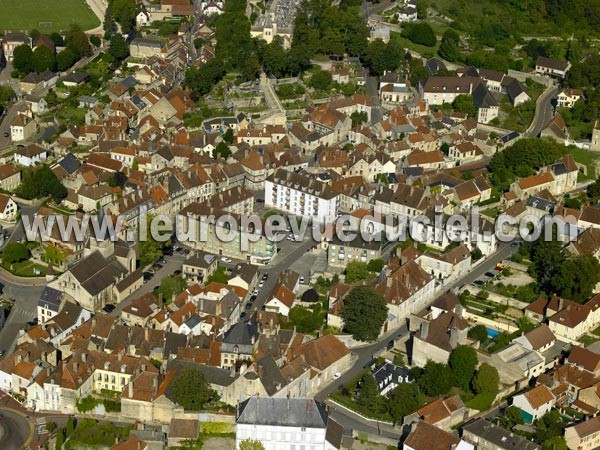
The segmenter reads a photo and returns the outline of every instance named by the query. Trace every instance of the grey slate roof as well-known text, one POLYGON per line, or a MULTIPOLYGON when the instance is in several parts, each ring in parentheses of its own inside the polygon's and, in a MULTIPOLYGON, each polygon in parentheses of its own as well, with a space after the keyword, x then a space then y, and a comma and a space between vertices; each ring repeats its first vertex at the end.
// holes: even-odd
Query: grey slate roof
POLYGON ((495 106, 498 106, 498 103, 492 94, 488 90, 486 86, 482 83, 480 83, 473 92, 473 96, 474 102, 477 108, 487 108, 495 106))
POLYGON ((71 269, 71 273, 78 281, 85 290, 92 295, 96 295, 114 283, 114 281, 127 273, 124 267, 114 258, 104 258, 101 253, 96 251, 87 257, 83 259, 71 269))
POLYGON ((58 164, 69 174, 74 173, 81 165, 80 161, 72 153, 68 153, 64 158, 60 160, 58 164))
POLYGON ((328 416, 324 406, 319 402, 313 399, 289 398, 291 399, 281 398, 252 397, 239 404, 236 416, 236 424, 245 424, 298 427, 313 428, 326 428, 328 416))
POLYGON ((42 292, 39 300, 38 301, 38 306, 48 309, 52 310, 54 312, 58 313, 61 304, 62 292, 50 287, 46 286, 42 292))
POLYGON ((272 396, 288 384, 281 372, 275 361, 271 355, 267 355, 257 362, 258 370, 258 374, 268 395, 272 396))
POLYGON ((463 430, 467 431, 478 437, 496 445, 498 449, 537 450, 542 448, 539 445, 511 432, 508 430, 493 424, 486 420, 482 419, 477 419, 477 420, 464 426, 463 430))
POLYGON ((248 322, 243 322, 235 324, 226 334, 223 340, 223 344, 251 345, 257 340, 259 336, 258 329, 256 323, 250 321, 248 322))

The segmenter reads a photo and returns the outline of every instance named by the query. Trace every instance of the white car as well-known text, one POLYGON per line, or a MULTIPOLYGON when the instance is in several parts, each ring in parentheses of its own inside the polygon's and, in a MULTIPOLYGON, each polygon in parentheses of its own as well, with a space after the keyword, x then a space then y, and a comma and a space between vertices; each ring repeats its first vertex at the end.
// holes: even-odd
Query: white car
POLYGON ((341 377, 341 373, 339 372, 338 372, 333 375, 333 379, 337 379, 341 377))
POLYGON ((261 280, 258 285, 259 288, 262 288, 264 285, 264 281, 261 280))
POLYGON ((302 275, 299 280, 299 282, 300 284, 304 284, 305 283, 305 279, 302 275))
POLYGON ((231 263, 232 261, 232 259, 226 257, 222 257, 221 260, 221 262, 226 263, 231 263))

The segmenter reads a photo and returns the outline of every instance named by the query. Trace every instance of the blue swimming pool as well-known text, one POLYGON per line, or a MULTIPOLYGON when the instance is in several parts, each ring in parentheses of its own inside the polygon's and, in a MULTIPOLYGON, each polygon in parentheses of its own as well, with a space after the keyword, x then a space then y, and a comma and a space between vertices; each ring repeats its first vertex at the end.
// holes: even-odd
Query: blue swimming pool
POLYGON ((499 335, 501 333, 497 330, 487 327, 486 328, 488 337, 492 339, 499 335))

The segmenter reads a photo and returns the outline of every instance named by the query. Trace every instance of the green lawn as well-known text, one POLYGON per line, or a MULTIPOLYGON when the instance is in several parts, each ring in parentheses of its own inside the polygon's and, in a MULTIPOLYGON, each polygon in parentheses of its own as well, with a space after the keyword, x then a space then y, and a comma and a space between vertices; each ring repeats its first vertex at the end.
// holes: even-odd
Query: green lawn
POLYGON ((85 30, 93 29, 101 24, 99 20, 84 0, 48 0, 44 1, 34 0, 0 0, 0 30, 26 30, 37 29, 44 34, 54 31, 67 30, 71 24, 77 23, 85 30))
POLYGON ((428 58, 436 55, 437 49, 439 45, 439 41, 434 47, 429 47, 422 45, 416 44, 407 39, 402 37, 400 33, 395 31, 390 31, 390 39, 398 41, 404 48, 414 51, 418 53, 424 57, 428 58))
POLYGON ((474 397, 474 398, 466 402, 465 404, 468 408, 475 409, 479 411, 484 411, 490 408, 497 394, 482 392, 474 397))
POLYGON ((582 149, 572 147, 568 149, 576 162, 585 165, 587 168, 587 179, 596 179, 596 174, 595 163, 599 156, 598 154, 582 149))
POLYGON ((11 264, 3 264, 4 268, 15 275, 23 277, 41 276, 45 276, 46 272, 46 267, 33 263, 29 260, 11 264), (35 269, 39 269, 39 274, 34 273, 35 269))

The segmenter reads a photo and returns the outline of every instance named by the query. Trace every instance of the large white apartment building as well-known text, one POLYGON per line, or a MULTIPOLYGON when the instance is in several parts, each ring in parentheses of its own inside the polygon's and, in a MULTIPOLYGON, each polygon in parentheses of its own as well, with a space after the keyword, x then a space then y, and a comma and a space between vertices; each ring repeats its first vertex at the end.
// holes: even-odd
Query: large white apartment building
POLYGON ((328 184, 305 175, 295 173, 280 169, 265 181, 265 203, 268 207, 272 207, 299 216, 304 216, 320 223, 330 223, 336 220, 339 202, 339 195, 328 184))
POLYGON ((260 441, 266 450, 331 450, 340 448, 342 429, 340 425, 330 419, 323 405, 313 399, 251 397, 238 405, 236 417, 236 449, 240 449, 240 443, 248 439, 260 441))

